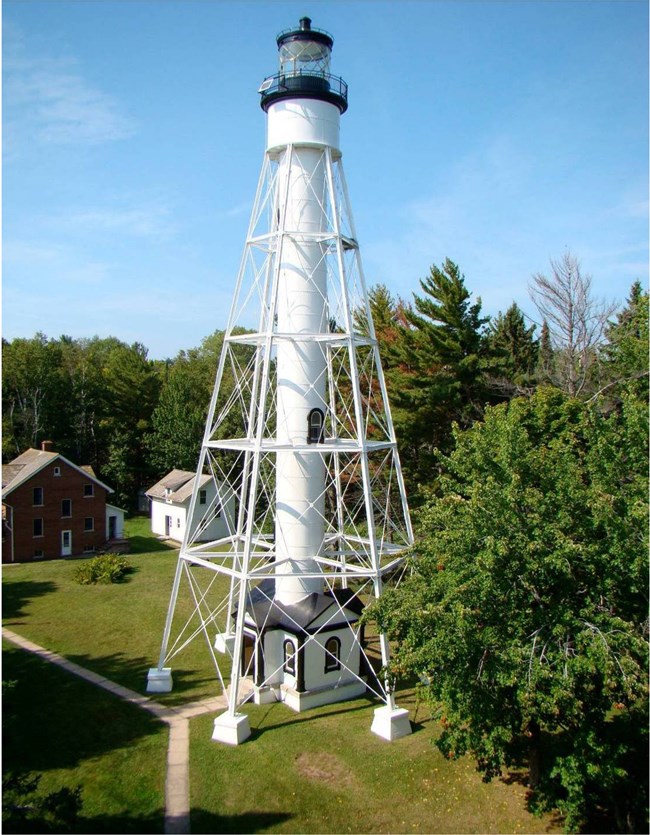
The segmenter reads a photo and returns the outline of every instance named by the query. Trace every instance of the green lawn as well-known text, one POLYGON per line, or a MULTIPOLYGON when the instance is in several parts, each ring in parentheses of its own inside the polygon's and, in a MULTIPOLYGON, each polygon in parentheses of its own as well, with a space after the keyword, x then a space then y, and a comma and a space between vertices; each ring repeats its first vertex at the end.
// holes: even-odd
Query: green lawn
MULTIPOLYGON (((253 738, 235 749, 211 741, 213 716, 198 717, 191 722, 192 832, 468 832, 535 833, 561 831, 555 821, 534 818, 526 812, 526 791, 517 775, 484 785, 469 759, 447 762, 431 744, 437 728, 411 691, 400 692, 397 703, 410 709, 417 732, 391 744, 369 733, 375 704, 366 699, 296 714, 283 705, 247 706, 253 738)), ((43 788, 50 791, 63 785, 84 787, 83 819, 78 832, 161 832, 167 730, 146 713, 15 648, 5 649, 3 678, 17 679, 21 746, 5 752, 5 763, 44 773, 43 788)), ((68 658, 138 691, 145 692, 147 669, 156 663, 178 553, 150 536, 146 519, 128 521, 138 552, 128 556, 135 569, 124 584, 109 586, 79 586, 71 578, 78 561, 61 560, 8 567, 3 571, 3 613, 5 626, 68 658)), ((176 705, 220 693, 208 649, 201 635, 172 663, 175 692, 155 698, 176 705)), ((180 615, 189 611, 187 588, 179 600, 180 615)))
MULTIPOLYGON (((6 567, 3 572, 3 624, 10 629, 88 668, 141 693, 145 693, 147 670, 157 664, 178 552, 165 546, 149 534, 145 519, 128 520, 127 534, 134 530, 137 547, 150 546, 150 551, 130 554, 126 557, 135 569, 121 584, 81 586, 74 582, 73 573, 79 564, 79 560, 58 560, 6 567)), ((216 683, 213 663, 205 639, 200 635, 173 662, 174 692, 156 698, 166 703, 175 704, 221 694, 221 688, 216 683)), ((183 584, 177 607, 177 621, 182 624, 192 611, 188 587, 183 584)))
POLYGON ((66 786, 72 788, 81 784, 83 806, 76 832, 142 833, 163 831, 165 765, 168 734, 166 726, 147 713, 24 651, 3 642, 3 681, 15 681, 3 699, 3 768, 42 774, 39 793, 46 794, 66 786))
POLYGON ((212 833, 216 815, 222 818, 225 832, 342 833, 530 833, 560 832, 562 828, 549 818, 537 819, 526 812, 526 791, 518 774, 510 775, 507 780, 484 784, 469 758, 449 762, 431 745, 436 729, 426 708, 417 702, 413 690, 398 692, 398 704, 409 709, 414 725, 413 735, 390 743, 369 732, 375 704, 366 698, 296 714, 282 704, 246 707, 252 731, 251 740, 234 748, 211 742, 212 717, 195 718, 191 725, 192 833, 212 833))

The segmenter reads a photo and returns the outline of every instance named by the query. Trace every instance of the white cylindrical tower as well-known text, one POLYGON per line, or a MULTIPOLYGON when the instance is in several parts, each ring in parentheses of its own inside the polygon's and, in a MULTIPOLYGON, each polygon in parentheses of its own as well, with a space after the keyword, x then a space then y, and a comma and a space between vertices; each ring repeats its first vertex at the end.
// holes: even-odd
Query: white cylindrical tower
POLYGON ((299 28, 279 34, 280 72, 262 84, 262 106, 267 114, 267 154, 278 163, 276 223, 282 238, 277 289, 277 429, 276 488, 276 599, 285 604, 295 604, 308 595, 323 592, 323 579, 317 576, 316 558, 323 551, 326 468, 322 456, 304 448, 323 441, 326 406, 326 354, 322 338, 329 330, 324 206, 328 200, 324 152, 327 147, 338 155, 339 116, 347 107, 346 99, 338 90, 344 89, 343 83, 328 73, 333 40, 327 33, 311 28, 310 18, 301 18, 299 28))

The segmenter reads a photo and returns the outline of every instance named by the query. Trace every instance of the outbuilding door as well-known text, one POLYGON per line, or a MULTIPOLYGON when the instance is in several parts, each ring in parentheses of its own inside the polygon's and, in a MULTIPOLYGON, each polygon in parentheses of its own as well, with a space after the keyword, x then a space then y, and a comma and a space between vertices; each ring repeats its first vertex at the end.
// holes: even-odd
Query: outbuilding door
POLYGON ((72 551, 72 539, 70 530, 65 530, 61 532, 61 556, 66 556, 71 555, 72 551))

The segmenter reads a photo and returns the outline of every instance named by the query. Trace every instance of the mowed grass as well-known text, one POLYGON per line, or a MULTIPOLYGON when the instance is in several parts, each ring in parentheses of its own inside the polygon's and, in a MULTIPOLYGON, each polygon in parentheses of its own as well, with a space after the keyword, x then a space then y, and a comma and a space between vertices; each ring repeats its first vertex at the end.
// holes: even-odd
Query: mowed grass
POLYGON ((82 811, 75 832, 163 832, 165 767, 168 732, 166 726, 148 713, 107 693, 67 672, 3 641, 3 682, 16 682, 6 691, 3 701, 3 769, 42 774, 38 794, 46 794, 64 787, 82 786, 82 811))
POLYGON ((218 812, 227 824, 226 832, 335 833, 539 833, 563 831, 558 821, 534 818, 526 809, 527 792, 520 774, 509 775, 508 779, 483 783, 470 758, 447 761, 431 743, 437 731, 426 707, 418 703, 414 690, 397 691, 398 705, 408 708, 415 727, 412 735, 389 743, 369 732, 376 703, 364 698, 297 714, 282 704, 245 707, 252 730, 251 740, 234 748, 211 742, 212 720, 208 715, 191 721, 191 790, 193 834, 213 832, 211 815, 218 812))
MULTIPOLYGON (((146 519, 137 518, 128 522, 127 534, 134 530, 137 548, 149 547, 149 551, 128 554, 127 558, 135 570, 121 584, 80 586, 72 579, 79 560, 61 560, 8 566, 3 569, 3 622, 4 626, 77 663, 141 693, 145 693, 148 668, 157 666, 165 621, 179 551, 167 547, 148 532, 146 519)), ((172 662, 174 685, 173 693, 157 695, 157 699, 170 705, 221 694, 205 635, 200 634, 172 662)), ((172 640, 194 609, 188 581, 183 578, 178 599, 172 640)), ((225 596, 227 589, 226 581, 218 576, 212 590, 216 596, 225 596)), ((205 582, 206 569, 194 568, 193 572, 201 582, 205 582)), ((219 659, 225 677, 230 672, 221 655, 219 659)))
MULTIPOLYGON (((250 718, 252 738, 236 748, 211 741, 213 715, 199 716, 190 722, 192 832, 218 832, 537 833, 562 831, 557 821, 532 817, 526 810, 526 791, 519 774, 484 785, 471 760, 446 761, 432 744, 437 728, 412 690, 398 692, 398 704, 409 709, 416 732, 390 744, 369 732, 376 703, 363 699, 297 714, 281 704, 243 707, 250 718)), ((83 818, 77 832, 161 832, 167 730, 146 713, 12 647, 5 651, 5 678, 14 676, 29 695, 20 708, 26 743, 18 765, 42 773, 44 790, 80 783, 84 786, 83 818)), ((80 586, 71 578, 78 562, 62 560, 9 567, 3 571, 3 614, 6 627, 138 692, 145 693, 147 669, 156 664, 178 553, 149 535, 147 520, 131 520, 136 552, 128 556, 135 569, 125 583, 112 586, 80 586)), ((204 635, 200 635, 171 663, 175 685, 173 693, 154 697, 171 705, 221 693, 204 635)), ((178 602, 181 624, 193 608, 189 586, 184 580, 178 602)))

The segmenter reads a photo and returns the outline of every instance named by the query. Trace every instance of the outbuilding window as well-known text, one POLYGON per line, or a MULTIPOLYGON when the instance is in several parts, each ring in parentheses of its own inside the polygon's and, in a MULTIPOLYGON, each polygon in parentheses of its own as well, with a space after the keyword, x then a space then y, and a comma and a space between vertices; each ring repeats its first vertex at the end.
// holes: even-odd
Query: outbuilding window
POLYGON ((326 651, 324 672, 326 673, 338 670, 341 668, 340 660, 341 646, 341 640, 337 637, 330 637, 325 644, 325 651, 326 651))
POLYGON ((295 676, 296 672, 296 652, 294 643, 291 639, 286 639, 283 646, 284 652, 284 672, 295 676))
POLYGON ((309 412, 308 419, 308 430, 307 443, 310 444, 322 443, 324 439, 324 414, 322 410, 318 408, 314 408, 309 412))
POLYGON ((199 492, 199 504, 204 506, 207 502, 207 490, 202 488, 199 492))

